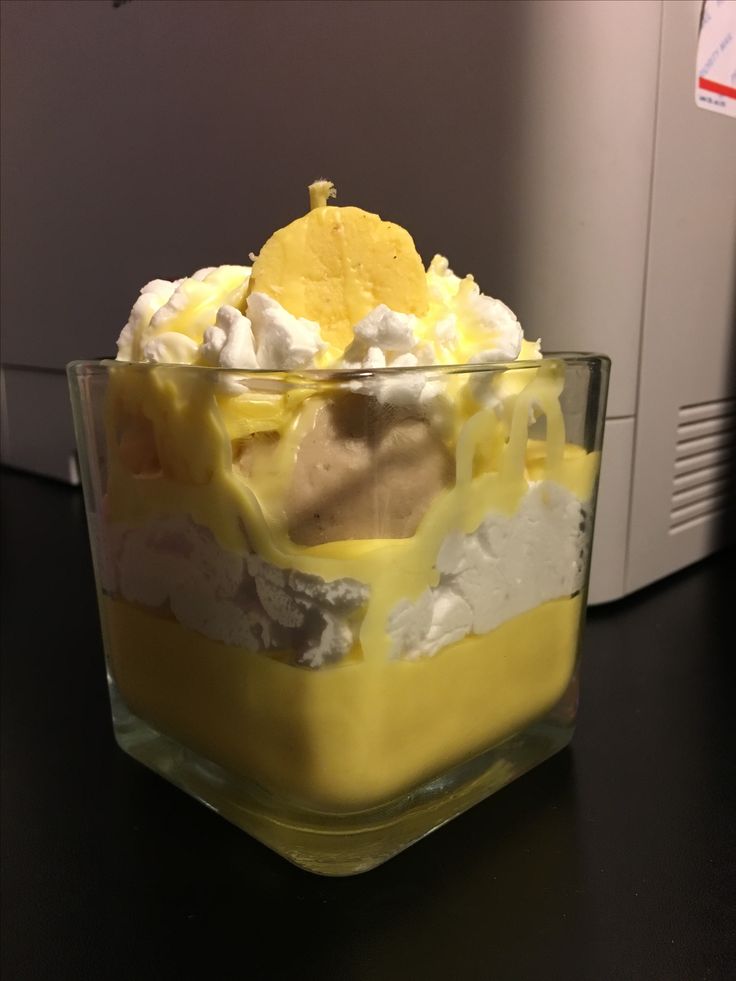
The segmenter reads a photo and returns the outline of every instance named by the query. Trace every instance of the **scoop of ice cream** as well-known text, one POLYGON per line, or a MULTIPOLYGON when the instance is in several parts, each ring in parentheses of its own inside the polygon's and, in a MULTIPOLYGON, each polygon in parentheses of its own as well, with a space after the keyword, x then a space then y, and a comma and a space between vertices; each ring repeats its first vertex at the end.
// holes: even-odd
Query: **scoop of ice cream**
POLYGON ((194 363, 207 328, 215 324, 218 311, 223 305, 238 307, 243 303, 251 268, 243 266, 224 265, 216 268, 210 267, 199 270, 189 277, 172 281, 157 279, 144 285, 118 340, 118 360, 142 362, 194 363))
POLYGON ((421 418, 399 418, 373 400, 356 395, 347 395, 322 407, 317 413, 313 429, 301 442, 285 504, 290 538, 297 544, 314 545, 329 541, 370 538, 401 538, 413 535, 430 504, 454 479, 454 463, 447 448, 427 421, 421 418))

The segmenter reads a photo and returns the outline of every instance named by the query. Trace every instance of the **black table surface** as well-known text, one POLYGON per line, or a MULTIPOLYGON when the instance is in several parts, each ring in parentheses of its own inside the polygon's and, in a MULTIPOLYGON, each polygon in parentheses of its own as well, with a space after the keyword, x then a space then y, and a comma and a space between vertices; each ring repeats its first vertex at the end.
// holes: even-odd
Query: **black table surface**
POLYGON ((671 981, 736 977, 736 827, 733 706, 736 553, 727 550, 622 602, 589 611, 584 644, 583 694, 578 728, 572 747, 371 873, 344 879, 325 879, 297 869, 119 751, 112 737, 94 588, 80 491, 6 470, 2 475, 2 822, 3 977, 7 979, 289 978, 362 979, 639 979, 671 981))

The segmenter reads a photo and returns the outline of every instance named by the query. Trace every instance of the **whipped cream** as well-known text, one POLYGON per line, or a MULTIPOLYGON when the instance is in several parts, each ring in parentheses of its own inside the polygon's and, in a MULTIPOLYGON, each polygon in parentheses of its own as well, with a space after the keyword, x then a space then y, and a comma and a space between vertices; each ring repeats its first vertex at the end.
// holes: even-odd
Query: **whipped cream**
POLYGON ((517 360, 521 351, 523 334, 521 325, 513 312, 502 301, 483 294, 471 275, 462 279, 453 273, 446 258, 436 254, 428 268, 427 279, 430 301, 429 316, 425 318, 427 333, 434 332, 437 336, 437 352, 440 358, 433 363, 442 364, 506 362, 517 360))
POLYGON ((222 306, 217 312, 215 325, 205 330, 202 344, 192 352, 192 363, 232 369, 294 370, 314 366, 315 357, 326 346, 320 337, 319 325, 303 318, 296 318, 283 309, 278 302, 262 293, 252 293, 248 300, 246 316, 234 307, 222 306))
POLYGON ((223 304, 217 312, 215 325, 205 330, 201 347, 193 354, 205 365, 229 368, 254 369, 259 368, 251 322, 234 307, 223 304))
POLYGON ((473 534, 451 533, 442 543, 436 560, 439 582, 435 587, 426 590, 414 602, 403 600, 397 604, 389 616, 387 627, 392 646, 390 656, 412 659, 435 654, 444 647, 471 634, 484 634, 506 621, 547 601, 572 595, 580 589, 585 565, 585 513, 580 501, 567 489, 548 480, 532 483, 513 516, 490 513, 473 534))
MULTIPOLYGON (((331 368, 361 370, 517 360, 522 351, 523 335, 521 325, 511 310, 501 301, 482 294, 471 275, 461 279, 453 273, 446 258, 435 256, 426 273, 431 305, 426 315, 420 318, 379 305, 353 327, 354 339, 337 358, 332 358, 318 323, 291 315, 276 299, 256 291, 247 296, 251 267, 230 265, 200 269, 190 277, 171 281, 156 279, 145 285, 118 340, 118 360, 186 364, 246 370, 259 369, 285 371, 312 368, 331 368)), ((415 399, 425 386, 420 379, 394 386, 393 396, 415 399), (402 394, 407 384, 411 395, 402 394)))
POLYGON ((257 345, 257 354, 260 367, 269 370, 292 370, 314 366, 317 354, 327 346, 321 339, 319 325, 304 318, 292 316, 275 300, 265 294, 256 292, 251 294, 247 303, 247 313, 252 322, 257 345))
POLYGON ((143 362, 168 360, 172 363, 192 364, 200 347, 205 330, 216 323, 217 310, 225 304, 239 309, 244 301, 251 270, 244 266, 224 265, 200 269, 190 277, 171 281, 159 279, 153 280, 144 286, 118 339, 118 360, 143 362), (172 339, 167 337, 162 344, 152 345, 153 341, 172 333, 188 338, 194 345, 175 347, 172 339), (181 357, 186 359, 178 362, 174 357, 181 357))
POLYGON ((171 615, 184 626, 226 644, 256 651, 294 650, 298 664, 315 668, 344 657, 354 644, 358 625, 356 614, 367 603, 368 587, 349 578, 326 582, 319 577, 274 566, 253 554, 242 555, 220 547, 209 530, 186 517, 172 516, 139 526, 113 522, 99 526, 101 549, 97 565, 103 589, 110 594, 171 615))
MULTIPOLYGON (((382 303, 354 326, 354 341, 346 349, 339 367, 354 371, 389 368, 400 369, 434 364, 434 353, 431 345, 419 337, 421 323, 416 316, 395 312, 382 303)), ((350 384, 351 390, 367 392, 383 404, 391 404, 398 407, 419 407, 438 396, 443 386, 430 382, 423 372, 400 372, 396 374, 376 376, 365 382, 357 381, 350 384)))

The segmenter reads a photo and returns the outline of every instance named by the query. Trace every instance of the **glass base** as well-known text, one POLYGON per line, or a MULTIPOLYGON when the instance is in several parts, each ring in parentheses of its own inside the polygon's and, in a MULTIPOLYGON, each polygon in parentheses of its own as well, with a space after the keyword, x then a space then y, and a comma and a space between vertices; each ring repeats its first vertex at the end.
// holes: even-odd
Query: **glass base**
POLYGON ((211 808, 298 867, 327 876, 344 876, 359 873, 376 867, 570 744, 573 729, 568 713, 559 711, 567 698, 542 719, 490 749, 386 804, 359 812, 335 814, 304 809, 274 797, 258 785, 228 771, 152 727, 129 710, 110 679, 114 731, 117 742, 125 752, 211 808))

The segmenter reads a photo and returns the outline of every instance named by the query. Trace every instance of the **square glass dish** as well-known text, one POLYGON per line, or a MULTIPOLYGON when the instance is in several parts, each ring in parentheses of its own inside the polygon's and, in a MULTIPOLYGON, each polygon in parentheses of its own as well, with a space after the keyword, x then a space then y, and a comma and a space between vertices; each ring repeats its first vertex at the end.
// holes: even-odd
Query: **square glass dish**
POLYGON ((564 353, 533 362, 332 372, 275 372, 113 362, 74 362, 68 369, 98 594, 116 740, 124 750, 299 866, 322 874, 347 875, 374 867, 561 749, 572 737, 577 705, 580 635, 583 626, 609 364, 604 356, 564 353))

